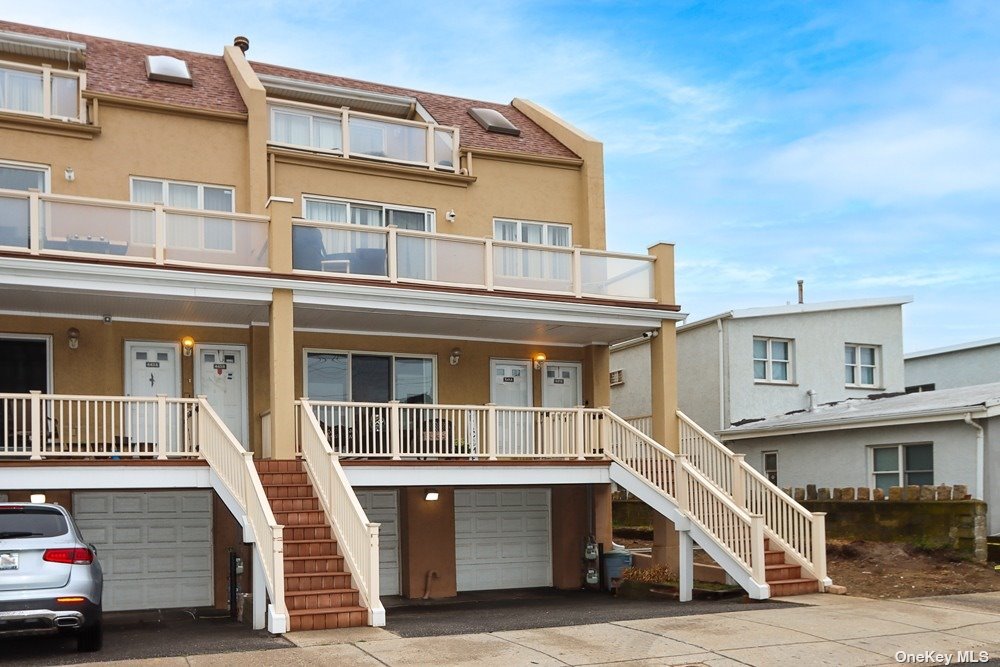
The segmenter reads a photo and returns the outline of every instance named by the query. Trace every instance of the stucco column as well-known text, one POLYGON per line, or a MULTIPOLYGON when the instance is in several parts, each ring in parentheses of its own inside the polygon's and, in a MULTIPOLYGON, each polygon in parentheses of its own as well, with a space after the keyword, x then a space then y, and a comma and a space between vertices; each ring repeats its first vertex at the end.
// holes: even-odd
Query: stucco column
POLYGON ((272 456, 276 459, 291 459, 295 457, 294 427, 295 413, 294 369, 295 365, 294 353, 293 306, 293 291, 284 289, 274 289, 272 295, 272 301, 270 309, 269 346, 271 435, 272 456))
POLYGON ((585 358, 586 366, 590 371, 590 390, 583 392, 585 399, 589 396, 592 402, 589 407, 597 408, 610 406, 610 350, 608 346, 602 345, 593 345, 585 348, 585 358))
POLYGON ((266 90, 248 62, 243 51, 235 46, 226 46, 222 57, 247 108, 247 152, 246 162, 249 178, 249 211, 254 214, 263 214, 268 193, 267 143, 269 132, 269 124, 266 94, 266 90))
MULTIPOLYGON (((676 328, 673 320, 663 320, 657 336, 650 340, 652 419, 652 437, 670 450, 678 452, 677 419, 677 377, 676 328)), ((672 244, 660 243, 649 248, 649 253, 656 257, 654 276, 654 295, 660 305, 673 305, 675 301, 674 280, 674 248, 672 244)))
POLYGON ((267 202, 267 208, 270 215, 269 250, 269 266, 272 273, 284 274, 291 273, 293 268, 293 228, 294 202, 293 198, 271 196, 267 202))
POLYGON ((672 522, 654 511, 652 515, 653 533, 653 545, 651 551, 651 557, 654 565, 665 565, 677 572, 679 565, 679 551, 680 543, 678 532, 672 522))

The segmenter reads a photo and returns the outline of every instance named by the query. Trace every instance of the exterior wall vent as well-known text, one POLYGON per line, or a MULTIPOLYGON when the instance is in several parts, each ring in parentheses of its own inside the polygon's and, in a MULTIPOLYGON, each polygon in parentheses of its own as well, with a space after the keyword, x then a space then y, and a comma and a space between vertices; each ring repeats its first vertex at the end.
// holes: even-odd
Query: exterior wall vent
POLYGON ((145 57, 148 80, 160 81, 190 85, 194 85, 186 62, 175 57, 163 55, 150 55, 145 57))
POLYGON ((623 385, 625 382, 624 370, 620 369, 610 371, 610 385, 613 386, 623 385))
POLYGON ((469 113, 486 131, 501 134, 505 134, 515 136, 520 136, 520 130, 514 125, 502 114, 494 109, 482 108, 471 108, 469 113))

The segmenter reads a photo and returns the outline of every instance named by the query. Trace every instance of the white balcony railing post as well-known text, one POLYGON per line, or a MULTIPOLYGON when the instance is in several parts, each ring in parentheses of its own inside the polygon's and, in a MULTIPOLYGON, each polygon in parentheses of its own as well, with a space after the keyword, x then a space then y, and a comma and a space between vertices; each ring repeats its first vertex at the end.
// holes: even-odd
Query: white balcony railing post
POLYGON ((398 229, 396 225, 388 225, 387 248, 387 269, 388 277, 391 283, 398 283, 398 250, 397 246, 398 240, 398 229))
POLYGON ((436 165, 434 145, 435 147, 435 126, 431 125, 425 128, 425 156, 428 167, 430 170, 434 170, 436 165))
POLYGON ((155 246, 155 263, 162 266, 165 262, 166 232, 166 218, 163 203, 154 203, 154 210, 155 246))
POLYGON ((575 298, 581 298, 583 295, 582 272, 582 267, 581 250, 580 246, 573 247, 572 262, 572 270, 573 290, 575 298))
POLYGON ((751 516, 751 566, 753 579, 759 584, 764 584, 766 581, 766 576, 764 546, 764 528, 765 522, 763 516, 755 514, 751 516))
POLYGON ((342 146, 342 154, 344 158, 350 158, 350 144, 349 111, 348 107, 341 107, 341 114, 342 146))
POLYGON ((486 238, 484 248, 485 252, 484 261, 484 285, 488 291, 494 291, 494 250, 492 238, 486 238))
POLYGON ((31 460, 40 460, 41 458, 43 431, 42 426, 43 422, 42 413, 41 392, 33 389, 30 393, 30 436, 31 460))
POLYGON ((368 573, 368 598, 369 614, 380 598, 379 582, 379 532, 380 524, 376 523, 367 523, 368 535, 368 557, 369 561, 367 565, 368 573))
POLYGON ((609 406, 601 406, 601 413, 597 416, 600 422, 599 427, 599 438, 597 451, 593 452, 594 454, 605 455, 608 450, 611 437, 611 418, 609 417, 611 410, 609 406))
POLYGON ((827 562, 825 528, 825 512, 812 512, 812 560, 816 576, 822 583, 827 577, 827 562))
POLYGON ((585 460, 585 439, 584 435, 585 421, 584 406, 577 406, 575 409, 575 429, 574 427, 576 444, 575 445, 577 460, 585 460))
POLYGON ((744 464, 745 454, 734 453, 731 457, 731 461, 732 469, 731 473, 732 477, 732 497, 737 506, 743 508, 747 507, 745 479, 743 468, 744 464))
POLYGON ((29 230, 29 250, 31 255, 39 255, 41 248, 41 211, 40 194, 37 189, 29 189, 29 196, 28 222, 29 230))
POLYGON ((489 460, 493 461, 497 460, 497 416, 496 405, 489 402, 486 406, 487 412, 485 446, 485 452, 489 460))
POLYGON ((388 425, 390 438, 390 450, 393 460, 400 460, 401 421, 400 416, 400 405, 398 400, 394 400, 390 402, 389 423, 388 425))
POLYGON ((42 72, 43 114, 45 118, 52 118, 52 74, 51 65, 46 64, 42 64, 41 68, 42 72))
POLYGON ((157 414, 157 441, 156 446, 157 454, 157 458, 163 460, 167 458, 166 454, 167 440, 167 408, 166 395, 160 394, 156 396, 157 414))
POLYGON ((676 498, 679 509, 683 512, 689 513, 691 511, 689 499, 689 489, 688 474, 685 466, 687 462, 687 456, 679 454, 675 456, 675 470, 676 498))

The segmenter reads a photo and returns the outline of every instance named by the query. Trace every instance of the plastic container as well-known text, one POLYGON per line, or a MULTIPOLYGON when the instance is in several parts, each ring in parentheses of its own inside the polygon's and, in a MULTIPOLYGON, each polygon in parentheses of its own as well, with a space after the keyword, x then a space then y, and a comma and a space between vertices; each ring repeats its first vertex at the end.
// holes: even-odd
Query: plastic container
POLYGON ((603 554, 602 560, 604 579, 604 586, 606 590, 611 590, 617 588, 624 569, 632 566, 633 557, 631 553, 627 551, 612 550, 603 554))

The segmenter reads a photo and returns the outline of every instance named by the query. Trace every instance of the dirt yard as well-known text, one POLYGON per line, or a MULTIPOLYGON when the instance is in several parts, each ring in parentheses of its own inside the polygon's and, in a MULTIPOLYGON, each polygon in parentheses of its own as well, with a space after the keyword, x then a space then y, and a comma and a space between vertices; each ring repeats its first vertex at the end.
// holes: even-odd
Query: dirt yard
MULTIPOLYGON (((901 598, 992 591, 1000 591, 1000 572, 994 570, 994 564, 984 564, 967 560, 946 552, 923 551, 901 543, 852 542, 829 540, 828 545, 828 573, 835 584, 846 586, 848 595, 872 598, 901 598)), ((651 540, 631 539, 616 536, 614 541, 629 548, 651 547, 651 540)), ((697 553, 696 560, 700 562, 712 562, 702 553, 697 553)))

